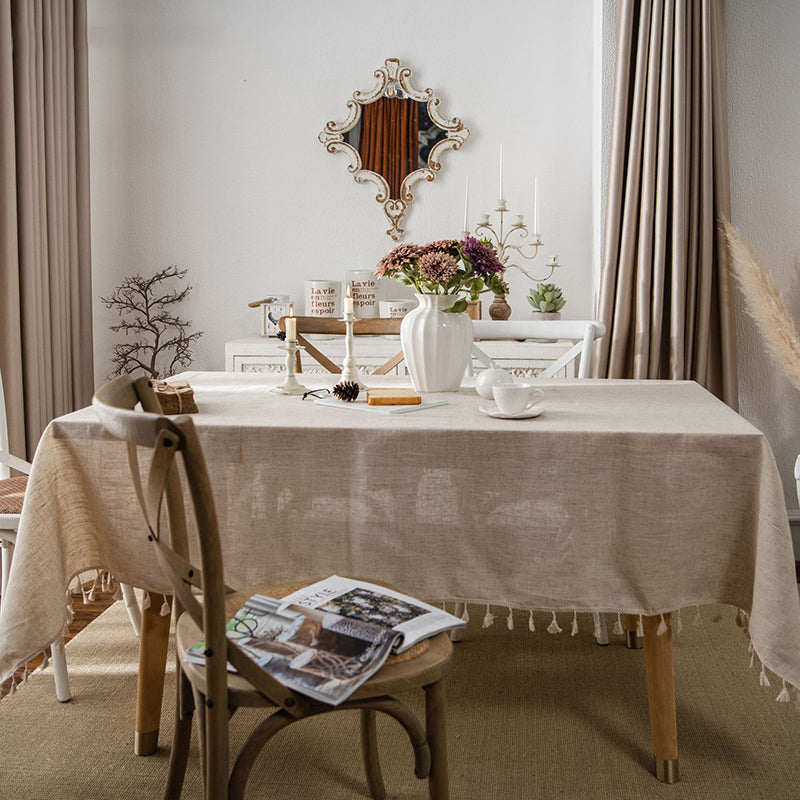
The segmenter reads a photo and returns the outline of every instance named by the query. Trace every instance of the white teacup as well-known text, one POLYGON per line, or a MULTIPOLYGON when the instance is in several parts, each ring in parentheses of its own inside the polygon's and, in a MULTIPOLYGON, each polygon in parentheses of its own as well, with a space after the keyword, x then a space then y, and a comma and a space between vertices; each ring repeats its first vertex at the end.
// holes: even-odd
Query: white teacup
POLYGON ((542 390, 529 383, 514 383, 503 385, 493 385, 492 390, 494 399, 500 413, 512 415, 520 414, 531 409, 542 401, 544 394, 542 390))

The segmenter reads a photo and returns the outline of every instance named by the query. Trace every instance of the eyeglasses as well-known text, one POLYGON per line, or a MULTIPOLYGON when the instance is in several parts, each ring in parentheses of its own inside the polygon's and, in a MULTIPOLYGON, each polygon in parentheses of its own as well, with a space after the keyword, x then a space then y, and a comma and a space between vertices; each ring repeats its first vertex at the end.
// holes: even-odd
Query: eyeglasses
POLYGON ((302 399, 304 400, 308 397, 321 398, 331 394, 331 390, 327 388, 319 388, 321 389, 309 390, 303 394, 302 399))

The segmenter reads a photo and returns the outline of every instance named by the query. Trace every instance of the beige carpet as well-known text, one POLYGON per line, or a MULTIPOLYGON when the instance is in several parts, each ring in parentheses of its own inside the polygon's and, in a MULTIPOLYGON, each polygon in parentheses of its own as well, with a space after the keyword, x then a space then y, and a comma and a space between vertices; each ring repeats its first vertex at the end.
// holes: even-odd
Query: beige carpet
MULTIPOLYGON (((473 609, 473 619, 457 652, 448 688, 451 789, 452 800, 509 800, 518 798, 718 800, 724 798, 787 800, 800 797, 800 714, 794 704, 774 703, 779 687, 759 688, 757 671, 748 669, 747 642, 727 608, 722 623, 711 623, 712 611, 704 608, 702 627, 686 624, 676 643, 678 711, 682 782, 674 786, 660 785, 652 775, 642 651, 627 651, 619 639, 604 649, 592 643, 589 619, 581 618, 581 633, 570 638, 568 614, 560 621, 566 632, 557 637, 546 633, 547 617, 537 616, 537 633, 527 631, 527 615, 516 614, 514 631, 507 630, 503 614, 488 631, 480 628, 481 609, 473 609)), ((136 645, 123 608, 118 602, 67 645, 74 700, 62 706, 55 701, 50 674, 34 674, 24 688, 0 703, 0 798, 79 800, 158 798, 166 771, 172 711, 172 679, 166 701, 159 754, 144 759, 132 755, 136 645)), ((262 755, 250 783, 248 797, 288 800, 340 800, 367 797, 359 756, 357 716, 349 712, 306 721, 280 734, 262 755)), ((382 758, 389 797, 427 798, 426 785, 412 776, 409 747, 393 724, 381 726, 382 758)), ((197 753, 193 748, 184 798, 201 797, 197 753)), ((241 742, 252 718, 243 713, 234 720, 234 739, 241 742)))

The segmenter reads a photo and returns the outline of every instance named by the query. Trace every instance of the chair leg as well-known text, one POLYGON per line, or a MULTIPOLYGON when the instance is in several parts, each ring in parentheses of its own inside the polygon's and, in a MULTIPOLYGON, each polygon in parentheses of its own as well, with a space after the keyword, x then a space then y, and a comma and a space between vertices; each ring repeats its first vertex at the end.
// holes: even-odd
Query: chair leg
POLYGON ((243 800, 248 778, 256 757, 272 736, 297 720, 282 709, 279 709, 261 722, 252 732, 236 758, 230 778, 228 792, 229 800, 243 800))
MULTIPOLYGON (((466 603, 459 601, 455 603, 454 615, 459 618, 463 617, 466 607, 466 603)), ((458 642, 462 640, 463 632, 463 628, 459 628, 451 631, 451 641, 458 642)))
POLYGON ((175 724, 167 780, 162 800, 179 800, 182 790, 189 753, 194 706, 194 701, 190 683, 183 672, 179 659, 176 660, 177 684, 175 710, 175 724))
POLYGON ((386 796, 385 786, 383 781, 377 745, 376 712, 371 709, 362 709, 360 713, 361 721, 361 736, 362 754, 369 793, 373 800, 383 800, 386 796))
POLYGON ((444 685, 442 680, 424 687, 426 706, 426 729, 428 744, 430 749, 431 765, 428 779, 429 795, 430 800, 449 800, 446 731, 446 706, 444 685))
POLYGON ((197 720, 199 749, 200 755, 201 771, 203 778, 203 785, 206 786, 206 718, 205 696, 192 687, 193 697, 197 720))
POLYGON ((138 602, 133 587, 127 584, 120 583, 120 588, 122 593, 125 606, 132 626, 137 637, 141 636, 141 613, 138 602))
POLYGON ((0 584, 0 596, 5 596, 10 570, 13 551, 13 544, 5 539, 0 542, 0 548, 2 552, 2 576, 0 584))
POLYGON ((66 702, 71 699, 71 695, 67 665, 63 639, 60 638, 51 644, 51 657, 53 668, 56 697, 59 702, 66 702))
POLYGON ((638 623, 638 619, 637 615, 625 614, 623 616, 623 622, 626 638, 626 645, 628 649, 642 649, 642 644, 637 634, 638 623))
POLYGON ((597 644, 604 646, 610 644, 607 627, 605 614, 596 612, 593 612, 593 618, 595 627, 598 632, 598 635, 596 639, 597 644))

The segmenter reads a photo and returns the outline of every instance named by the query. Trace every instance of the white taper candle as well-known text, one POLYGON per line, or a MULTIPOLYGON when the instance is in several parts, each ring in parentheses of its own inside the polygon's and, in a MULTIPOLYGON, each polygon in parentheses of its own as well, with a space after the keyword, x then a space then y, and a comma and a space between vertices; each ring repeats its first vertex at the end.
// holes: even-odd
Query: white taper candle
POLYGON ((469 175, 467 175, 466 178, 465 196, 464 209, 464 217, 462 231, 465 232, 469 231, 468 216, 469 218, 469 175))

